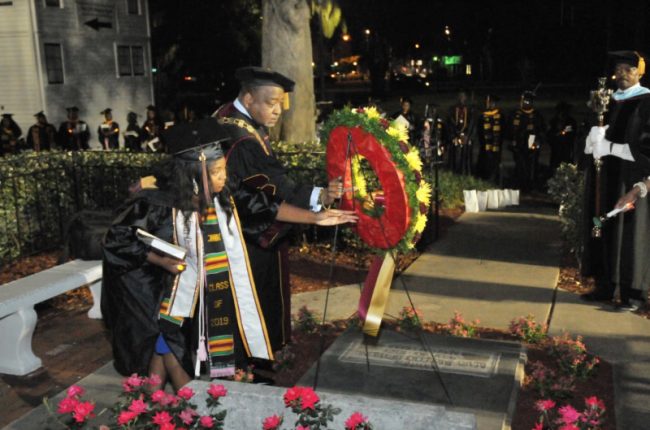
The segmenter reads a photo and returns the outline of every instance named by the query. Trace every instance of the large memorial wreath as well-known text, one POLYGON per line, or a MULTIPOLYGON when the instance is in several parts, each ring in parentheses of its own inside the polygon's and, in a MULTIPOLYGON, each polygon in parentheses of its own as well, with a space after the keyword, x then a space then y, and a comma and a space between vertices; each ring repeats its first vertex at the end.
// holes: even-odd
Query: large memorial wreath
POLYGON ((417 149, 408 145, 408 129, 402 124, 382 118, 375 107, 353 109, 347 108, 333 112, 322 128, 322 136, 327 142, 327 171, 330 179, 341 177, 345 186, 340 208, 355 211, 360 218, 355 228, 361 239, 371 247, 384 250, 408 251, 414 247, 425 227, 431 196, 431 187, 422 177, 422 163, 417 149), (379 186, 377 190, 369 190, 369 186, 379 186))

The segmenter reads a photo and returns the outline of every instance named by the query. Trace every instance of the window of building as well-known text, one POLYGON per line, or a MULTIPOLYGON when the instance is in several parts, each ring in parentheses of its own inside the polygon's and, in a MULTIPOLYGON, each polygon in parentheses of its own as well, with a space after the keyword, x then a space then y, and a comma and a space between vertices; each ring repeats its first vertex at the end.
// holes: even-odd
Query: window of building
POLYGON ((64 82, 63 65, 62 52, 60 44, 44 44, 46 70, 49 84, 61 84, 64 82))
POLYGON ((117 46, 117 54, 118 76, 131 76, 132 74, 131 54, 129 46, 117 46))
POLYGON ((45 0, 45 6, 48 7, 54 7, 61 8, 61 0, 45 0))
POLYGON ((142 76, 145 74, 144 65, 144 52, 143 47, 139 46, 131 46, 131 52, 133 71, 134 76, 142 76))
POLYGON ((116 53, 117 59, 118 76, 145 76, 144 48, 141 46, 134 46, 118 45, 116 53))
POLYGON ((127 4, 127 13, 130 15, 140 15, 140 1, 138 0, 126 0, 127 4))

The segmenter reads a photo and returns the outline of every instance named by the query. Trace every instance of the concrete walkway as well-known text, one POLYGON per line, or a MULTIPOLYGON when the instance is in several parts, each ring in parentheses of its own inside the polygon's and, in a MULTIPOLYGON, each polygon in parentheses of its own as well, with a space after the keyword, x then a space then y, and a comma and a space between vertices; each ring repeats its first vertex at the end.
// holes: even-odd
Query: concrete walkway
MULTIPOLYGON (((549 320, 551 335, 567 332, 584 336, 588 349, 614 364, 616 399, 616 417, 619 430, 650 429, 650 321, 629 313, 615 312, 611 307, 582 303, 576 294, 555 290, 559 272, 560 251, 559 222, 552 207, 522 206, 513 209, 476 214, 464 214, 439 242, 435 243, 394 282, 387 313, 388 317, 397 315, 402 307, 409 304, 405 286, 417 308, 423 310, 423 320, 447 322, 457 310, 468 320, 480 319, 480 326, 505 329, 512 318, 532 314, 539 321, 549 320)), ((327 320, 347 318, 355 313, 359 297, 359 285, 351 285, 330 289, 327 320)), ((294 314, 303 304, 322 314, 326 290, 293 295, 294 314)), ((100 388, 108 377, 117 380, 108 367, 95 376, 100 388)))
MULTIPOLYGON (((610 306, 585 303, 577 295, 555 288, 558 279, 561 248, 559 233, 560 227, 555 209, 541 206, 531 207, 522 206, 513 209, 475 214, 464 214, 444 238, 435 243, 394 282, 386 312, 387 317, 398 315, 400 309, 409 303, 404 287, 408 290, 415 306, 421 310, 425 321, 447 322, 457 310, 467 320, 480 319, 480 326, 505 329, 512 318, 532 314, 538 322, 549 321, 551 336, 566 332, 583 335, 588 349, 614 365, 617 427, 622 430, 650 429, 650 325, 650 321, 633 314, 617 312, 610 306)), ((348 317, 355 312, 359 296, 359 285, 331 288, 327 316, 328 320, 348 317)), ((294 311, 303 305, 322 313, 325 291, 297 294, 293 299, 294 311)))

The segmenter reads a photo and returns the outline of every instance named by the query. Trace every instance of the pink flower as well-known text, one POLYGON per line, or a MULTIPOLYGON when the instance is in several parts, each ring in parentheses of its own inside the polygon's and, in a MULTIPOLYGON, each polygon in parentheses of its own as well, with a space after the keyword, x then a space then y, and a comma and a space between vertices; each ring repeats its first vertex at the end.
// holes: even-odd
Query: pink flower
POLYGON ((151 386, 157 386, 161 384, 162 382, 160 376, 154 373, 152 373, 145 381, 145 383, 151 386))
POLYGON ((160 411, 155 414, 152 419, 152 423, 162 426, 164 424, 169 423, 172 421, 172 417, 168 412, 164 411, 160 411))
POLYGON ((138 415, 143 413, 147 411, 147 404, 142 399, 138 399, 132 401, 128 408, 128 410, 137 414, 138 415))
POLYGON ((138 387, 142 385, 144 381, 144 378, 139 377, 138 375, 134 373, 126 380, 127 384, 131 386, 132 387, 138 387))
POLYGON ((73 397, 66 397, 59 402, 57 412, 60 414, 65 414, 73 412, 79 401, 77 398, 73 397))
POLYGON ((85 393, 85 389, 81 387, 76 385, 73 385, 68 388, 67 392, 67 396, 70 397, 77 397, 81 396, 85 393))
POLYGON ((177 395, 181 398, 185 400, 187 400, 191 399, 194 395, 194 394, 193 390, 189 387, 182 387, 177 391, 177 395))
POLYGON ((364 416, 360 413, 358 412, 354 412, 345 422, 345 429, 348 430, 356 430, 357 426, 358 426, 367 422, 368 418, 364 416))
POLYGON ((221 397, 226 396, 227 392, 227 390, 224 386, 220 384, 221 385, 210 384, 209 388, 207 392, 212 398, 217 399, 221 397))
POLYGON ((176 428, 175 424, 170 422, 171 423, 166 423, 159 426, 159 430, 176 430, 176 428))
POLYGON ((303 410, 310 409, 314 410, 314 405, 320 400, 317 394, 312 389, 308 387, 304 387, 301 396, 301 407, 303 410))
POLYGON ((285 406, 290 406, 295 401, 300 398, 302 392, 302 388, 294 386, 295 387, 290 388, 285 392, 284 397, 285 406))
POLYGON ((81 402, 76 405, 74 409, 73 417, 77 423, 83 423, 88 418, 94 417, 93 411, 95 407, 94 403, 88 401, 86 402, 81 402))
POLYGON ((214 425, 214 421, 212 417, 210 416, 201 416, 199 420, 199 423, 201 427, 206 428, 212 428, 214 425))
POLYGON ((191 425, 194 419, 194 416, 198 415, 196 411, 190 408, 186 408, 186 409, 179 413, 179 417, 185 425, 191 425))
POLYGON ((176 406, 178 405, 180 401, 180 397, 178 397, 172 394, 168 394, 163 402, 160 403, 164 405, 169 405, 176 406))
POLYGON ((137 417, 137 414, 133 412, 129 411, 123 411, 119 414, 118 419, 118 425, 122 426, 126 424, 137 417))
POLYGON ((166 399, 167 395, 163 390, 158 390, 151 394, 151 401, 155 403, 161 403, 166 399))
POLYGON ((573 424, 566 424, 562 426, 557 430, 580 430, 580 428, 573 424))
POLYGON ((133 391, 133 389, 128 383, 125 379, 122 383, 122 388, 125 393, 129 393, 133 391))
POLYGON ((276 415, 271 415, 273 416, 266 417, 263 421, 263 430, 275 430, 279 428, 283 421, 283 417, 276 415))
POLYGON ((310 430, 310 428, 306 426, 302 426, 300 425, 296 427, 295 430, 310 430))
POLYGON ((559 415, 560 413, 561 421, 565 424, 572 424, 576 422, 580 416, 580 413, 575 410, 571 405, 567 405, 558 409, 559 415))
POLYGON ((591 408, 598 408, 604 410, 605 410, 605 407, 603 401, 599 399, 595 396, 591 396, 593 397, 585 398, 585 405, 591 408))
POLYGON ((544 430, 543 424, 540 422, 539 422, 530 430, 544 430))
POLYGON ((540 411, 547 411, 555 407, 556 403, 552 400, 548 399, 543 399, 536 402, 536 408, 540 411))

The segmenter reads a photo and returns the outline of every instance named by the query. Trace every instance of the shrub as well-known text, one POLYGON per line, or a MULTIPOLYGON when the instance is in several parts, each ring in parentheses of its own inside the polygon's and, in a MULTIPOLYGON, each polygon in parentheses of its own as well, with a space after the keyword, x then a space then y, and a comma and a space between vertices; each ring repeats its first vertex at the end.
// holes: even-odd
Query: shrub
POLYGON ((547 328, 546 324, 539 324, 534 321, 534 316, 529 314, 528 316, 515 318, 510 322, 509 329, 510 333, 522 340, 529 343, 538 343, 545 339, 547 335, 546 334, 547 328))
POLYGON ((414 307, 406 306, 399 312, 399 316, 397 320, 398 325, 401 329, 409 331, 419 330, 422 329, 422 316, 421 311, 414 307))
POLYGON ((583 240, 583 228, 585 228, 583 219, 584 201, 584 177, 575 164, 562 163, 556 171, 554 175, 548 182, 548 192, 552 199, 560 205, 559 210, 559 215, 561 223, 561 231, 563 239, 571 252, 579 262, 582 255, 584 245, 583 240))
POLYGON ((316 314, 311 310, 306 307, 308 306, 304 306, 299 309, 298 314, 293 317, 294 324, 294 328, 298 331, 307 334, 316 332, 318 328, 319 324, 316 318, 316 314))
POLYGON ((535 361, 530 363, 530 371, 524 381, 524 385, 533 389, 542 397, 546 397, 554 399, 570 398, 575 390, 575 378, 570 375, 560 375, 552 369, 545 366, 542 362, 535 361))
POLYGON ((599 358, 589 354, 581 336, 577 336, 575 340, 566 332, 562 336, 558 336, 551 338, 549 348, 549 353, 557 362, 559 369, 565 374, 581 379, 585 379, 593 373, 599 362, 599 358))
POLYGON ((450 319, 449 323, 445 324, 441 328, 443 332, 456 336, 465 337, 474 337, 476 334, 476 329, 479 322, 478 318, 472 322, 465 321, 461 313, 454 311, 454 317, 450 319))

